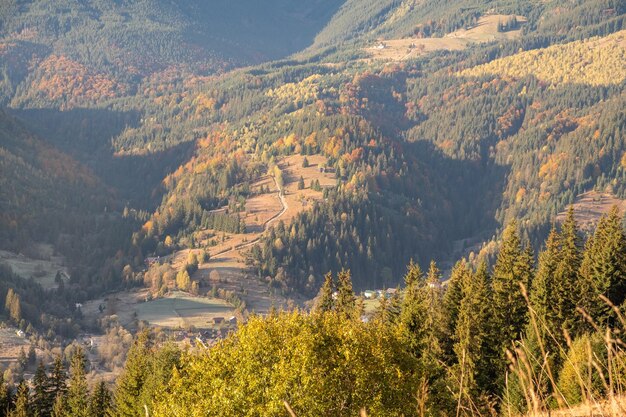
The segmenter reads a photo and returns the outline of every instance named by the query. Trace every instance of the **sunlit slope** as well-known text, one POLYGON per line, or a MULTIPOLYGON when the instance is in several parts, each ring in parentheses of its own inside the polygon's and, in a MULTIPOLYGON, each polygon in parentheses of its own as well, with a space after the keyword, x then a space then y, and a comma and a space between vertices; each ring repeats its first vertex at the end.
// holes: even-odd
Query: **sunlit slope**
POLYGON ((622 30, 606 37, 583 40, 536 50, 528 51, 493 61, 461 72, 460 76, 472 76, 495 75, 512 77, 517 79, 529 76, 533 76, 542 81, 554 84, 571 83, 586 84, 596 86, 604 86, 620 84, 626 77, 626 31, 622 30))

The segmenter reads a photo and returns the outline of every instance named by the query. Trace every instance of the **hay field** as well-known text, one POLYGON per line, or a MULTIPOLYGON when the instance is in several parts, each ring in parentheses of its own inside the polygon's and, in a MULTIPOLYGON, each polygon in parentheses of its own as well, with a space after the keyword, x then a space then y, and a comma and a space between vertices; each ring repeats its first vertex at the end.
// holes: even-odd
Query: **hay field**
POLYGON ((136 305, 137 317, 140 320, 144 320, 153 325, 168 328, 183 328, 192 326, 198 328, 209 328, 213 327, 213 317, 219 317, 228 318, 234 315, 234 310, 233 306, 222 300, 214 298, 195 297, 183 292, 177 291, 164 298, 157 299, 142 303, 136 305))

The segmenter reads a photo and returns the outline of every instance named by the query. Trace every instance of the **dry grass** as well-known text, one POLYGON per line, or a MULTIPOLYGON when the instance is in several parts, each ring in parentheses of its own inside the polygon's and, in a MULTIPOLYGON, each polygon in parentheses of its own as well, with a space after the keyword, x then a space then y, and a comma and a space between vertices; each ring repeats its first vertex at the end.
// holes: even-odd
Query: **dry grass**
POLYGON ((11 327, 7 328, 0 328, 0 365, 6 366, 17 361, 22 348, 27 353, 30 345, 30 343, 27 338, 18 336, 16 333, 17 329, 11 327))
MULTIPOLYGON (((609 213, 613 206, 617 206, 621 214, 626 213, 626 201, 618 198, 612 194, 608 193, 602 193, 595 191, 590 191, 577 196, 573 205, 575 212, 575 218, 581 230, 588 232, 593 231, 602 216, 609 213)), ((560 223, 566 219, 567 209, 557 215, 557 222, 560 223)))
MULTIPOLYGON (((497 40, 512 39, 518 38, 521 34, 521 29, 505 32, 498 32, 498 23, 506 20, 508 16, 502 15, 488 15, 480 18, 476 26, 468 29, 461 29, 440 38, 412 38, 384 40, 385 49, 378 49, 376 45, 365 49, 370 54, 371 58, 378 59, 398 61, 411 59, 430 52, 440 50, 461 50, 473 43, 483 43, 497 40)), ((518 22, 522 23, 526 22, 525 16, 517 16, 518 22)))
POLYGON ((183 292, 177 291, 169 294, 165 297, 142 303, 136 305, 137 316, 139 320, 144 320, 153 325, 165 328, 187 328, 192 326, 199 329, 213 327, 213 317, 223 317, 227 318, 234 315, 234 310, 233 306, 222 300, 214 298, 199 297, 195 297, 183 292))
POLYGON ((67 268, 63 265, 63 261, 61 257, 56 257, 45 254, 47 259, 34 259, 22 254, 17 254, 7 251, 0 251, 0 263, 4 263, 11 267, 14 273, 25 279, 32 277, 45 289, 51 289, 56 288, 55 278, 58 271, 62 271, 64 275, 67 274, 67 268))
MULTIPOLYGON (((582 404, 569 404, 557 382, 546 347, 546 339, 550 338, 556 343, 561 354, 566 357, 566 365, 570 359, 565 353, 572 347, 569 335, 565 332, 566 345, 561 344, 530 306, 525 287, 520 284, 529 307, 531 330, 537 339, 540 351, 540 355, 531 352, 522 342, 513 351, 508 352, 511 363, 511 371, 518 379, 526 400, 526 405, 529 411, 525 416, 530 417, 558 416, 563 417, 580 417, 587 416, 620 417, 626 415, 626 401, 624 394, 626 387, 626 377, 623 372, 626 365, 626 345, 621 339, 623 331, 626 327, 626 322, 619 308, 615 306, 603 295, 599 301, 610 306, 618 318, 618 325, 616 329, 605 328, 604 333, 604 341, 607 352, 607 358, 598 357, 589 344, 587 348, 588 362, 587 369, 578 370, 575 377, 583 395, 582 404), (594 392, 591 376, 594 372, 598 374, 605 393, 602 398, 598 398, 594 392), (545 395, 540 387, 549 386, 551 394, 545 395), (558 405, 558 410, 551 410, 550 401, 555 401, 558 405), (542 337, 544 331, 548 336, 542 337), (535 369, 539 365, 539 370, 535 369)), ((578 310, 598 332, 603 330, 584 311, 578 310)), ((507 412, 506 405, 503 412, 510 417, 517 417, 517 413, 507 412)))

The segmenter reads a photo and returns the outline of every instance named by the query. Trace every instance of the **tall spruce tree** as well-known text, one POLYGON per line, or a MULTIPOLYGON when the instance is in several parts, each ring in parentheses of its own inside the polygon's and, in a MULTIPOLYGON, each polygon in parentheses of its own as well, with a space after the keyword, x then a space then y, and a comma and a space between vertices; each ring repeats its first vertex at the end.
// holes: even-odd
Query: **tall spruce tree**
MULTIPOLYGON (((537 326, 541 338, 546 342, 548 351, 553 353, 558 351, 558 347, 557 343, 562 340, 562 331, 561 327, 563 322, 559 316, 560 307, 558 303, 559 293, 559 284, 555 272, 560 262, 559 258, 560 254, 559 239, 559 235, 554 227, 549 234, 545 244, 545 249, 540 253, 537 272, 533 282, 530 297, 531 306, 535 315, 537 322, 537 326)), ((533 329, 529 330, 534 333, 533 329)))
POLYGON ((16 395, 14 408, 11 411, 9 415, 11 417, 32 417, 31 409, 30 394, 28 384, 23 380, 18 384, 16 395))
MULTIPOLYGON (((426 313, 422 298, 423 294, 422 290, 425 285, 423 273, 418 264, 416 264, 411 261, 407 268, 407 272, 404 278, 405 282, 405 288, 399 320, 400 328, 408 348, 417 356, 418 352, 423 348, 422 343, 424 339, 425 330, 424 323, 426 313)), ((387 302, 383 299, 380 304, 386 303, 387 302)))
POLYGON ((107 417, 111 409, 112 401, 111 394, 107 387, 105 382, 101 379, 96 385, 93 390, 92 394, 89 401, 88 413, 90 417, 107 417))
POLYGON ((42 417, 49 416, 51 412, 54 399, 53 400, 49 379, 47 375, 45 365, 41 361, 37 367, 36 371, 33 378, 33 391, 32 408, 35 415, 42 417))
MULTIPOLYGON (((499 360, 495 361, 494 365, 498 371, 499 377, 503 380, 507 365, 506 350, 510 348, 513 342, 519 339, 527 321, 527 303, 522 292, 522 286, 529 289, 532 279, 532 257, 529 251, 523 248, 518 234, 516 222, 513 222, 504 229, 502 243, 497 258, 492 277, 493 299, 491 310, 492 324, 499 334, 498 340, 492 341, 499 352, 499 360)), ((500 381, 500 387, 504 381, 500 381)))
POLYGON ((137 337, 128 353, 123 374, 118 378, 117 385, 114 396, 114 415, 121 417, 134 417, 145 413, 142 393, 144 384, 148 375, 151 350, 151 339, 148 331, 142 331, 137 337))
POLYGON ((606 296, 614 306, 621 306, 624 302, 626 295, 626 238, 617 207, 613 207, 609 214, 602 217, 592 238, 588 241, 581 266, 580 272, 582 289, 591 294, 584 296, 583 307, 592 318, 602 325, 614 323, 615 314, 609 305, 599 299, 600 295, 606 296))
POLYGON ((74 417, 88 417, 88 406, 89 396, 87 383, 85 373, 85 355, 82 348, 76 348, 72 357, 70 367, 70 373, 69 386, 66 397, 67 415, 74 417))
POLYGON ((554 271, 555 289, 556 294, 555 299, 557 319, 561 321, 563 328, 568 330, 574 338, 580 332, 582 320, 582 316, 576 311, 576 307, 580 300, 581 296, 581 287, 579 273, 582 260, 581 245, 581 239, 575 217, 573 206, 570 206, 566 218, 561 227, 561 231, 559 235, 559 242, 560 250, 558 254, 558 264, 554 271))
POLYGON ((354 317, 356 298, 353 291, 351 276, 349 271, 342 270, 338 275, 337 294, 335 305, 335 310, 337 313, 346 317, 354 317))
POLYGON ((490 391, 491 378, 489 372, 489 357, 488 352, 490 312, 489 307, 490 293, 488 272, 486 264, 482 263, 476 273, 466 275, 461 283, 461 297, 458 314, 458 319, 454 331, 454 352, 457 358, 457 362, 453 369, 455 373, 455 379, 458 383, 458 400, 462 403, 468 405, 468 409, 473 408, 469 405, 476 398, 490 391))
POLYGON ((455 362, 455 358, 453 346, 457 340, 455 334, 457 325, 461 301, 463 297, 463 290, 464 282, 469 279, 470 272, 464 259, 455 264, 451 272, 443 299, 444 308, 446 313, 445 318, 445 336, 443 340, 443 349, 445 358, 447 363, 451 364, 455 362))
POLYGON ((53 405, 57 400, 57 398, 64 399, 65 395, 67 391, 67 384, 66 386, 67 375, 63 361, 60 356, 56 356, 54 361, 52 370, 49 381, 50 393, 53 405))
POLYGON ((316 303, 315 310, 319 312, 327 312, 332 310, 334 306, 333 293, 335 290, 335 284, 333 276, 331 272, 328 272, 325 276, 324 281, 318 295, 316 303))

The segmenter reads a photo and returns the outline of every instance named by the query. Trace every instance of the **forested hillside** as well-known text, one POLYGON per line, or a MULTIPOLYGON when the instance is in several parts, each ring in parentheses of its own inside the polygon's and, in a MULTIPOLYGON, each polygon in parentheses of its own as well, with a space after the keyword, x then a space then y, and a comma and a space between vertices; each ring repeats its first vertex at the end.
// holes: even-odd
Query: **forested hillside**
POLYGON ((85 2, 72 0, 56 1, 29 1, 7 0, 0 5, 0 93, 0 104, 5 104, 17 92, 13 105, 33 107, 92 105, 112 97, 133 95, 139 80, 148 75, 166 70, 187 71, 205 75, 223 71, 237 66, 253 64, 286 56, 309 45, 314 36, 339 5, 339 0, 322 0, 296 4, 289 1, 274 1, 261 4, 255 1, 220 1, 207 4, 195 1, 127 1, 97 0, 85 2))
MULTIPOLYGON (((555 3, 503 2, 495 11, 489 2, 459 1, 451 3, 390 2, 373 6, 358 1, 291 7, 277 4, 276 18, 291 22, 280 30, 295 31, 293 15, 310 23, 311 34, 321 28, 314 49, 291 59, 219 75, 206 55, 170 42, 190 42, 219 50, 219 44, 197 26, 219 16, 242 16, 259 10, 239 4, 208 9, 189 1, 157 5, 96 2, 87 6, 36 3, 3 6, 6 66, 29 62, 27 71, 5 88, 11 111, 57 148, 86 164, 116 194, 118 214, 125 205, 134 220, 145 224, 133 236, 125 262, 139 268, 144 256, 197 245, 202 233, 246 233, 241 217, 250 199, 268 192, 251 186, 291 155, 322 155, 339 185, 323 189, 324 201, 312 203, 289 223, 278 222, 247 255, 259 274, 284 291, 316 292, 327 270, 353 269, 356 287, 390 286, 409 260, 449 259, 454 241, 478 241, 497 235, 506 220, 521 218, 525 236, 537 247, 555 216, 580 193, 595 188, 624 197, 623 137, 623 32, 619 32, 625 15, 622 2, 578 2, 566 11, 555 3), (425 54, 400 64, 345 58, 360 55, 358 43, 372 36, 438 36, 475 24, 482 15, 492 12, 527 16, 521 38, 489 42, 460 50, 425 54), (338 46, 333 26, 359 41, 338 46), (581 61, 581 65, 562 65, 559 72, 552 70, 558 62, 581 61), (20 42, 27 42, 34 50, 25 56, 20 42), (577 41, 581 34, 599 36, 592 41, 577 41), (522 70, 515 71, 515 62, 525 63, 522 70), (322 53, 324 42, 335 45, 322 53), (111 48, 113 40, 126 48, 111 48), (152 51, 150 42, 162 42, 152 51), (114 40, 127 35, 132 41, 114 40)), ((249 30, 273 20, 253 19, 249 30)), ((232 38, 242 42, 247 25, 232 38)), ((207 31, 231 32, 209 25, 207 31)), ((235 43, 232 51, 246 52, 235 43)))
POLYGON ((608 213, 607 203, 626 200, 626 0, 531 1, 441 0, 200 1, 196 0, 3 0, 0 4, 0 246, 0 257, 25 264, 60 259, 50 277, 36 267, 20 272, 0 264, 0 319, 32 349, 10 365, 0 385, 0 414, 49 416, 160 415, 283 415, 291 407, 296 415, 356 415, 363 406, 370 415, 485 416, 508 410, 510 416, 585 403, 601 407, 602 399, 624 391, 626 363, 621 341, 626 277, 624 219, 617 208, 608 213), (176 314, 176 325, 150 333, 158 314, 176 314), (366 290, 382 289, 374 311, 356 296, 366 290), (168 337, 212 343, 181 351, 168 337), (86 383, 102 373, 117 379, 116 387, 86 383), (569 206, 582 200, 594 209, 565 213, 569 206), (183 298, 194 314, 170 307, 183 298), (50 253, 35 260, 28 257, 43 247, 50 253), (584 231, 577 228, 576 217, 586 216, 584 231), (127 356, 133 332, 141 333, 127 356), (196 311, 220 310, 209 318, 196 311), (289 306, 292 311, 277 313, 275 306, 289 306))
MULTIPOLYGON (((91 284, 86 280, 95 267, 101 266, 105 260, 128 245, 128 235, 132 229, 133 222, 122 217, 114 195, 89 169, 40 139, 17 120, 3 112, 0 115, 0 205, 1 209, 0 234, 1 249, 29 253, 33 242, 44 242, 53 244, 57 251, 66 256, 76 272, 73 282, 77 283, 83 279, 84 290, 91 284)), ((100 287, 113 284, 105 281, 111 278, 102 276, 96 284, 100 287)))
POLYGON ((490 266, 484 261, 474 264, 462 259, 455 264, 449 283, 442 287, 441 272, 434 261, 425 273, 418 264, 411 262, 404 273, 403 290, 381 300, 373 313, 366 315, 363 298, 354 293, 350 271, 326 275, 312 311, 273 312, 266 317, 255 316, 227 338, 208 348, 200 342, 182 349, 173 342, 159 341, 156 332, 145 330, 133 341, 124 370, 111 391, 102 381, 88 386, 86 375, 90 366, 83 346, 69 346, 69 375, 60 355, 48 368, 40 362, 31 386, 23 382, 16 389, 12 403, 5 384, 1 384, 0 399, 14 414, 34 410, 41 416, 134 416, 144 413, 156 416, 189 415, 233 416, 242 415, 354 416, 359 413, 380 416, 428 416, 545 415, 584 416, 594 410, 610 417, 623 416, 626 355, 620 336, 626 324, 621 312, 626 298, 626 233, 616 209, 610 211, 587 240, 582 239, 572 209, 559 229, 553 227, 536 261, 532 249, 522 243, 516 221, 506 226, 495 262, 490 266))

